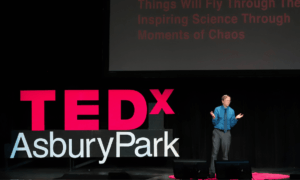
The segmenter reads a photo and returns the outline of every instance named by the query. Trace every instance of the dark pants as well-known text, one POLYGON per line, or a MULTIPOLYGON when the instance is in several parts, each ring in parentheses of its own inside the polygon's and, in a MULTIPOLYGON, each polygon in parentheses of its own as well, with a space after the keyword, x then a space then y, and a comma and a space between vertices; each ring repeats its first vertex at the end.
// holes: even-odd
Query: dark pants
POLYGON ((222 159, 224 160, 228 160, 228 155, 230 147, 231 139, 231 135, 230 130, 225 133, 224 132, 224 131, 218 129, 214 129, 212 133, 212 148, 211 161, 209 171, 211 173, 215 173, 214 161, 217 160, 217 156, 219 151, 220 145, 221 143, 222 152, 223 156, 222 159))

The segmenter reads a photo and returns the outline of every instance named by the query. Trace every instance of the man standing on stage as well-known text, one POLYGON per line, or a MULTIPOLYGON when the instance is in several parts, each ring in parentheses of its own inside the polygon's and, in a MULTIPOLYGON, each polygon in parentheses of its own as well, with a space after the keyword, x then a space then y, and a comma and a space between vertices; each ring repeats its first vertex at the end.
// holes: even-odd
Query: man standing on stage
POLYGON ((222 103, 224 104, 215 108, 214 113, 211 110, 210 114, 212 115, 212 122, 214 126, 214 129, 212 135, 212 150, 211 161, 209 171, 210 175, 208 176, 211 178, 215 177, 215 172, 214 161, 217 160, 217 155, 219 151, 220 143, 221 145, 223 156, 222 160, 228 160, 228 155, 230 147, 231 140, 231 136, 230 129, 234 126, 235 126, 239 119, 243 117, 243 114, 239 113, 236 117, 235 115, 235 111, 228 105, 231 103, 231 99, 229 95, 226 95, 222 96, 222 103))

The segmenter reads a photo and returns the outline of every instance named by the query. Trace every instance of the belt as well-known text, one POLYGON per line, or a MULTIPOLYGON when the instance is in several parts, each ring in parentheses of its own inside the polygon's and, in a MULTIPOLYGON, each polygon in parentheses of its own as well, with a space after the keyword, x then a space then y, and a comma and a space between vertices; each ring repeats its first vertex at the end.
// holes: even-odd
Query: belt
MULTIPOLYGON (((225 131, 220 129, 214 128, 220 131, 225 132, 225 131)), ((226 130, 229 131, 231 130, 226 130)))

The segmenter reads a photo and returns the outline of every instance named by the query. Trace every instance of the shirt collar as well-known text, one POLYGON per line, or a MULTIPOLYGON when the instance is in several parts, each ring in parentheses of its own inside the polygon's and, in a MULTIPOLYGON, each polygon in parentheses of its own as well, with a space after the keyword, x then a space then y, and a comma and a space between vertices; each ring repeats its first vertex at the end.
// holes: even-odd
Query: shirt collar
POLYGON ((223 110, 224 108, 224 110, 229 108, 229 105, 226 109, 223 104, 222 106, 221 104, 222 108, 223 110))

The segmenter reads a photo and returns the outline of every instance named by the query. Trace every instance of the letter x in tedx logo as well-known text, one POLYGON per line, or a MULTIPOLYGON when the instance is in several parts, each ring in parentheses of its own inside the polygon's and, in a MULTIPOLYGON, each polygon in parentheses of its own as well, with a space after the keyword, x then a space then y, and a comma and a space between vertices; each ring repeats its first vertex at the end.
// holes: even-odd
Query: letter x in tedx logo
POLYGON ((156 98, 157 102, 153 109, 151 110, 150 114, 159 114, 160 110, 163 109, 166 114, 175 114, 167 102, 167 100, 170 96, 173 91, 173 89, 166 89, 161 95, 158 89, 150 89, 151 92, 155 98, 156 98))
MULTIPOLYGON (((137 91, 133 90, 108 90, 108 118, 109 130, 131 130, 140 127, 145 121, 147 114, 147 104, 143 95, 137 91), (121 101, 123 100, 130 101, 134 107, 134 111, 133 116, 129 119, 121 119, 121 101)), ((78 120, 77 115, 99 115, 99 105, 77 105, 78 101, 99 101, 99 90, 65 90, 65 130, 99 130, 99 119, 89 120, 78 120)), ((45 131, 45 122, 44 105, 45 101, 55 101, 55 90, 22 90, 20 93, 20 101, 32 101, 32 131, 45 131)), ((167 102, 168 99, 173 91, 173 89, 167 89, 161 94, 158 89, 149 89, 157 101, 150 113, 150 115, 160 114, 161 109, 167 114, 175 114, 167 102)))

